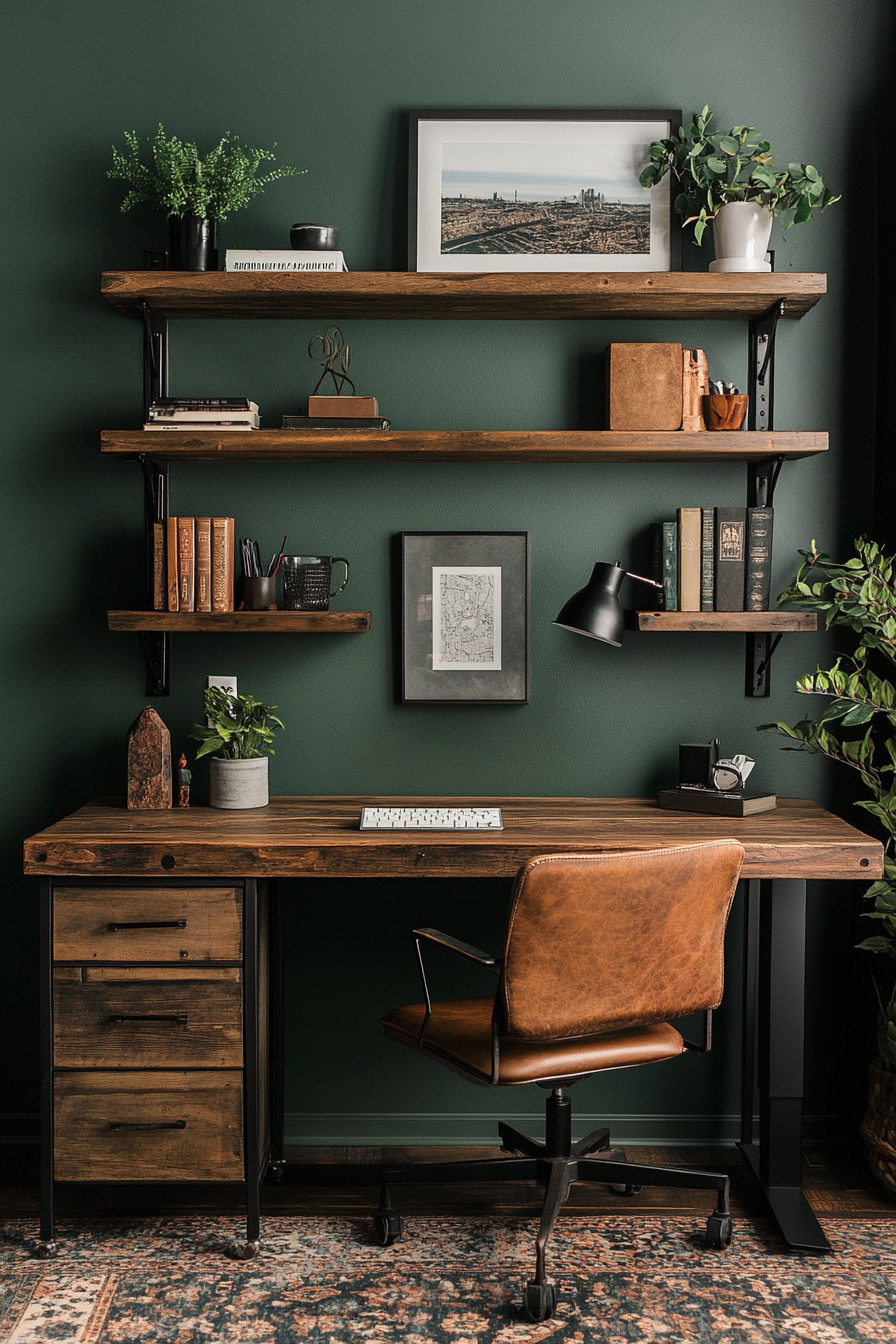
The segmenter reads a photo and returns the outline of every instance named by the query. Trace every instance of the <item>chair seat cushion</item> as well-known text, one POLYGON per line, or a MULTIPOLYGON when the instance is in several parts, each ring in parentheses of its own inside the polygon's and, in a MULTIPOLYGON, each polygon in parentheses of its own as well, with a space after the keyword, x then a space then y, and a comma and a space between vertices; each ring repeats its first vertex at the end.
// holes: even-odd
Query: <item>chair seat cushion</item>
MULTIPOLYGON (((590 1036, 552 1041, 542 1041, 504 1036, 499 1039, 499 1085, 513 1085, 581 1076, 598 1071, 660 1061, 680 1055, 685 1050, 681 1035, 669 1023, 657 1023, 590 1036)), ((485 997, 434 1003, 422 1046, 418 1040, 425 1013, 424 1004, 408 1005, 394 1009, 380 1019, 388 1037, 437 1058, 479 1083, 492 1084, 492 1028, 493 998, 485 997)))

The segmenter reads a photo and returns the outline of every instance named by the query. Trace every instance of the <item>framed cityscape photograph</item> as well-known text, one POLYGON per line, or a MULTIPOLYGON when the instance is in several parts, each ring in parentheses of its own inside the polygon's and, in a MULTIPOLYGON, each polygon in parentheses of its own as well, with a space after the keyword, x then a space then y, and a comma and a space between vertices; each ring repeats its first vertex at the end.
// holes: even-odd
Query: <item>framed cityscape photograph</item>
POLYGON ((409 270, 430 272, 665 271, 680 269, 680 229, 674 213, 669 175, 653 189, 641 188, 638 177, 648 162, 649 144, 672 135, 681 125, 681 111, 479 110, 420 110, 410 113, 409 210, 409 270))
POLYGON ((402 702, 529 704, 529 534, 525 532, 453 532, 431 533, 410 532, 401 534, 402 576, 402 702))

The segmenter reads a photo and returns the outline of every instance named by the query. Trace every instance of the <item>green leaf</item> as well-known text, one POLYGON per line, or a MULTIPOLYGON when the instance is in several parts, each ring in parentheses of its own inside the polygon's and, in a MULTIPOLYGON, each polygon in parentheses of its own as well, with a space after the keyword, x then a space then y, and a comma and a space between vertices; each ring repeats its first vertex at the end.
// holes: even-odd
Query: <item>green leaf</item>
POLYGON ((867 722, 873 718, 875 711, 874 706, 864 705, 859 705, 852 709, 842 720, 842 725, 845 727, 858 725, 867 722))

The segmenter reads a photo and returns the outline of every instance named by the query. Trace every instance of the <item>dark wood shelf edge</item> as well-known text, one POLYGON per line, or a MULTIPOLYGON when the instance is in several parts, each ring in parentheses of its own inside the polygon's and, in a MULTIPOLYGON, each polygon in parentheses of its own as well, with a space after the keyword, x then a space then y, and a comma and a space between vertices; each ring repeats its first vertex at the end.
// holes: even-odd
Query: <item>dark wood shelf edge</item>
POLYGON ((794 460, 828 452, 828 433, 823 431, 662 432, 591 430, 509 430, 491 431, 389 430, 385 431, 269 429, 245 433, 185 433, 111 429, 101 432, 101 454, 128 460, 147 454, 160 460, 233 461, 495 461, 608 462, 755 461, 777 457, 794 460))
POLYGON ((312 634, 368 632, 371 628, 371 613, 344 611, 306 612, 274 611, 238 611, 223 613, 194 613, 124 610, 109 610, 107 614, 107 626, 112 631, 174 633, 293 633, 312 634))
POLYGON ((784 632, 813 632, 817 630, 817 617, 815 613, 795 611, 747 612, 667 612, 648 610, 628 610, 626 614, 626 628, 633 631, 655 633, 735 632, 739 633, 784 632))

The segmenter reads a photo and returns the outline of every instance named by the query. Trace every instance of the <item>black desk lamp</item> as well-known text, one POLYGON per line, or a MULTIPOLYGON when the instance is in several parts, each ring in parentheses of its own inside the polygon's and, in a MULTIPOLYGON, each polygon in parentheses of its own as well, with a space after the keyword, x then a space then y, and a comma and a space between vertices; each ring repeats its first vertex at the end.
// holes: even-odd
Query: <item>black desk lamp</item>
POLYGON ((624 629, 624 617, 619 598, 619 592, 623 578, 630 577, 662 590, 663 584, 626 571, 617 563, 598 562, 594 566, 589 583, 569 599, 553 623, 571 631, 620 647, 624 629))

